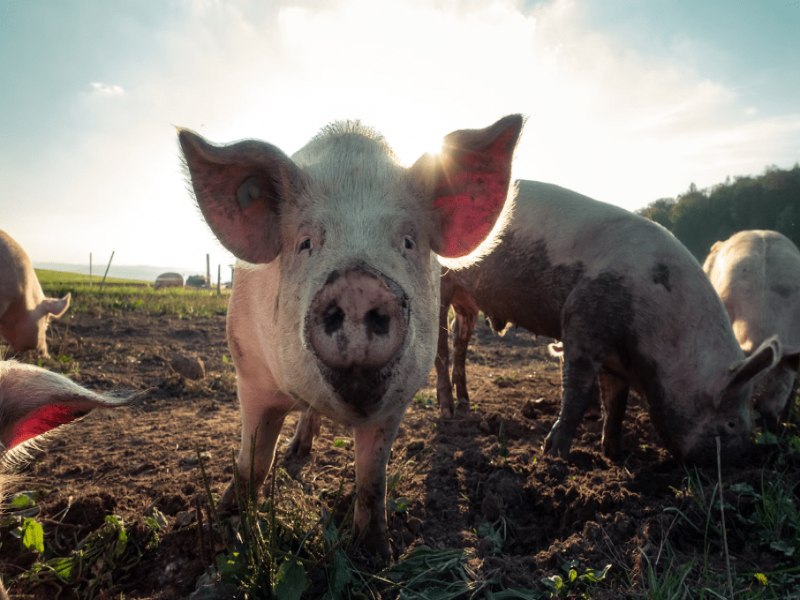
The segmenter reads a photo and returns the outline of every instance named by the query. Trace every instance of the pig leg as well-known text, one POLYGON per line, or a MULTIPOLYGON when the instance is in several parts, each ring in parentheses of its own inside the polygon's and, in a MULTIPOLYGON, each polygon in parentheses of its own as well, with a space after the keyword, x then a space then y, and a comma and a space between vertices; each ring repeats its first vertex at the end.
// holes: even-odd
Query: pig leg
POLYGON ((456 320, 454 328, 454 351, 452 379, 456 389, 457 400, 465 402, 469 407, 469 396, 466 381, 466 355, 469 342, 474 332, 479 311, 475 301, 465 292, 458 290, 453 299, 453 304, 456 314, 456 320))
POLYGON ((321 426, 321 416, 313 408, 307 408, 298 421, 296 429, 287 449, 285 456, 303 458, 309 456, 312 448, 314 438, 319 434, 321 426))
POLYGON ((445 299, 443 296, 440 306, 439 317, 439 325, 437 351, 435 362, 435 367, 437 378, 437 399, 442 417, 452 417, 454 413, 453 391, 449 371, 449 339, 448 316, 450 304, 450 298, 445 299))
POLYGON ((622 424, 626 408, 629 390, 628 382, 612 373, 602 372, 598 376, 599 385, 604 417, 602 437, 602 446, 604 454, 610 459, 615 460, 621 455, 622 424))
POLYGON ((596 388, 596 377, 601 363, 586 357, 570 358, 565 340, 565 359, 563 371, 563 395, 559 417, 546 438, 543 447, 545 453, 556 455, 564 458, 568 456, 573 437, 596 388))
MULTIPOLYGON (((245 386, 240 383, 238 392, 242 422, 241 444, 237 462, 237 470, 239 485, 238 493, 244 495, 248 493, 248 488, 255 495, 273 464, 278 437, 286 415, 294 406, 294 401, 289 397, 276 390, 272 390, 265 394, 262 388, 245 386)), ((231 511, 237 504, 237 491, 234 480, 227 487, 220 501, 219 508, 223 511, 231 511)))
POLYGON ((356 482, 356 499, 354 519, 354 533, 356 541, 362 544, 367 552, 375 557, 375 563, 385 563, 390 559, 390 552, 386 513, 386 469, 393 441, 397 432, 402 414, 391 417, 385 422, 370 426, 356 427, 354 431, 356 482))

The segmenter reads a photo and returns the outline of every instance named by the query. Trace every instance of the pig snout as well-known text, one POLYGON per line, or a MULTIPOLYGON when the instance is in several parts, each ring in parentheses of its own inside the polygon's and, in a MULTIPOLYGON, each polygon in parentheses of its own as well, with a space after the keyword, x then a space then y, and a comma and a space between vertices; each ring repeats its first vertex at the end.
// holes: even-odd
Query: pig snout
POLYGON ((334 271, 329 275, 325 284, 312 301, 310 308, 307 335, 311 348, 323 365, 336 371, 378 370, 385 366, 397 355, 405 340, 409 319, 409 300, 398 284, 378 272, 363 266, 357 266, 342 272, 334 271))

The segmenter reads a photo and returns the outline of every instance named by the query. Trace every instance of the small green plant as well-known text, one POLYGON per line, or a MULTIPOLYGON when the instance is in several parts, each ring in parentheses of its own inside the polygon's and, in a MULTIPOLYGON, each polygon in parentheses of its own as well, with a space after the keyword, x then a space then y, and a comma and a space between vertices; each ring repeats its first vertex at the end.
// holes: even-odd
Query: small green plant
POLYGON ((692 597, 692 590, 687 580, 695 566, 694 559, 678 565, 673 557, 665 561, 667 566, 661 567, 658 562, 655 563, 643 552, 642 557, 645 568, 642 576, 643 580, 642 585, 647 594, 647 598, 654 600, 668 600, 692 597))
POLYGON ((590 592, 591 588, 599 583, 604 581, 612 567, 611 563, 604 566, 604 568, 599 570, 593 569, 587 569, 581 574, 578 569, 576 564, 572 562, 563 567, 565 574, 564 576, 558 574, 542 579, 544 586, 551 591, 551 597, 568 596, 573 597, 579 594, 581 598, 591 598, 592 594, 590 592))
POLYGON ((414 405, 419 408, 428 410, 433 409, 437 406, 436 400, 435 396, 428 393, 423 392, 419 392, 414 395, 413 400, 414 405))
POLYGON ((499 519, 493 522, 484 522, 479 525, 477 529, 477 535, 483 539, 488 540, 491 545, 492 554, 499 554, 501 551, 510 533, 509 523, 504 517, 500 517, 499 519))
POLYGON ((30 568, 19 576, 18 580, 32 586, 65 584, 85 598, 95 598, 129 581, 130 574, 141 558, 144 548, 152 548, 159 526, 155 520, 148 523, 145 531, 134 535, 131 530, 119 516, 109 514, 100 527, 83 538, 69 555, 49 555, 45 547, 44 530, 27 516, 23 521, 26 535, 22 542, 27 548, 35 551, 40 555, 30 568))

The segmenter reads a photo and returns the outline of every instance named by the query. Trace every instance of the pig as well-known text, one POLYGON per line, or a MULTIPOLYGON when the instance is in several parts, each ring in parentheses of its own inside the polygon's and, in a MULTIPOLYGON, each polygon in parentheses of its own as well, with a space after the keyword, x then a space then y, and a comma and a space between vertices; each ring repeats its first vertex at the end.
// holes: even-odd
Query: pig
POLYGON ((41 357, 49 357, 46 340, 46 332, 50 319, 59 318, 68 310, 71 297, 69 293, 59 299, 45 297, 28 255, 12 237, 0 229, 0 335, 7 340, 15 352, 35 349, 41 357))
POLYGON ((442 299, 437 362, 437 391, 443 412, 452 413, 452 390, 448 374, 447 309, 452 302, 457 314, 454 377, 459 397, 466 395, 464 364, 467 343, 480 307, 497 330, 510 321, 536 334, 563 340, 563 395, 559 416, 543 444, 545 453, 568 457, 572 438, 588 404, 599 389, 604 411, 602 446, 605 455, 619 457, 622 423, 630 386, 646 398, 652 423, 665 445, 676 457, 687 462, 705 462, 715 455, 715 435, 720 437, 728 457, 746 450, 752 426, 748 402, 754 380, 781 360, 781 345, 774 337, 768 338, 747 356, 741 351, 721 302, 696 259, 666 229, 640 216, 549 183, 519 181, 514 216, 493 251, 472 266, 448 271, 442 278, 442 299))
MULTIPOLYGON (((42 435, 61 425, 71 422, 87 414, 95 408, 114 408, 126 405, 141 397, 143 392, 119 394, 103 394, 93 392, 78 385, 66 377, 41 368, 10 360, 0 361, 0 498, 9 479, 8 471, 11 464, 18 462, 26 456, 26 451, 40 439, 42 435)), ((8 594, 0 581, 0 600, 7 600, 8 594)))
POLYGON ((778 232, 766 230, 739 231, 726 240, 714 243, 702 267, 721 298, 730 318, 737 341, 745 354, 750 354, 772 335, 777 335, 784 349, 782 360, 765 376, 754 385, 754 403, 761 416, 764 425, 769 431, 777 432, 780 421, 787 417, 796 388, 798 369, 800 365, 800 252, 793 242, 778 232))
MULTIPOLYGON (((227 319, 228 342, 236 372, 242 427, 237 469, 241 485, 259 486, 272 466, 278 436, 287 412, 311 407, 322 415, 354 427, 355 473, 354 537, 372 562, 381 563, 391 558, 385 508, 386 464, 403 415, 415 391, 424 383, 434 361, 439 293, 439 257, 455 260, 479 252, 505 220, 512 157, 524 119, 512 114, 481 130, 458 130, 446 136, 440 154, 426 154, 410 167, 401 166, 382 135, 354 120, 332 123, 290 158, 276 147, 256 140, 216 147, 189 130, 179 130, 179 140, 197 203, 216 237, 241 261, 236 268, 227 319)), ((232 481, 219 503, 223 510, 235 506, 237 491, 232 481)))

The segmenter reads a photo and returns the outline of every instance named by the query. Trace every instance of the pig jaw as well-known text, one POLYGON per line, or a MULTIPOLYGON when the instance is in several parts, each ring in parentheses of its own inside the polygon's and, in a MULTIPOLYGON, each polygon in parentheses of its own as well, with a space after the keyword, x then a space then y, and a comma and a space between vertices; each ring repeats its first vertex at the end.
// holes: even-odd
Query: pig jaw
POLYGON ((746 454, 750 445, 751 420, 746 400, 750 391, 748 385, 747 395, 742 395, 740 403, 729 399, 723 400, 729 408, 721 407, 715 410, 710 400, 706 398, 696 402, 695 406, 709 407, 691 418, 680 417, 672 420, 670 428, 673 432, 671 449, 684 463, 705 466, 716 464, 716 438, 719 437, 722 462, 729 464, 746 454))
POLYGON ((358 263, 348 269, 332 271, 311 302, 304 323, 304 341, 317 363, 321 376, 338 398, 360 417, 368 417, 377 410, 396 376, 407 341, 410 322, 410 299, 398 284, 381 272, 362 263, 358 263))
POLYGON ((773 433, 777 433, 779 429, 779 422, 782 417, 789 416, 784 414, 790 406, 794 390, 796 389, 797 369, 781 362, 754 384, 754 392, 753 396, 755 405, 766 428, 773 433))

